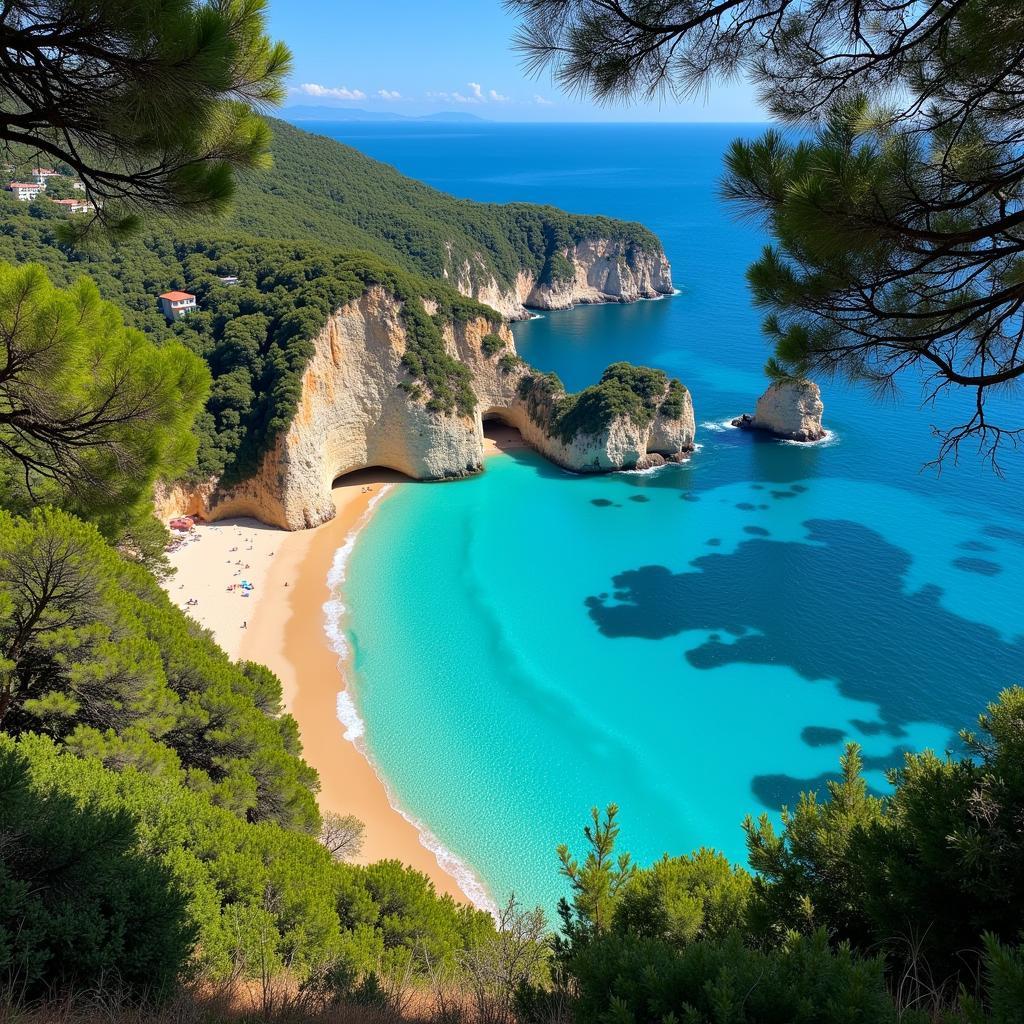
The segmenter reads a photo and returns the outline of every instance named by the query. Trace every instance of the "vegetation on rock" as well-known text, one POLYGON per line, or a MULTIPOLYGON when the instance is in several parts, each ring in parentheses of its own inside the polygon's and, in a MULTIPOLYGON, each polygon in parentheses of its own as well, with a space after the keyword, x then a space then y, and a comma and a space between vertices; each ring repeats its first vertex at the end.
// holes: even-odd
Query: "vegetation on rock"
MULTIPOLYGON (((367 253, 352 253, 313 242, 281 242, 242 237, 188 238, 161 230, 116 242, 100 239, 84 249, 65 246, 57 229, 65 215, 44 197, 28 205, 0 192, 0 208, 6 219, 0 234, 0 259, 39 262, 58 284, 73 286, 86 272, 104 296, 124 311, 125 320, 160 344, 150 359, 181 359, 183 345, 206 361, 213 379, 209 399, 197 423, 198 455, 159 467, 169 477, 185 471, 195 480, 215 476, 229 483, 248 477, 292 420, 301 392, 301 377, 313 350, 313 340, 339 306, 357 299, 375 284, 399 298, 408 341, 405 363, 411 378, 421 384, 430 409, 467 414, 474 405, 468 370, 445 352, 440 328, 447 322, 480 316, 498 325, 496 313, 439 282, 427 281, 367 253), (158 308, 157 295, 174 287, 196 294, 198 311, 169 325, 158 308), (438 310, 432 318, 423 310, 423 299, 432 301, 438 310), (220 278, 235 276, 238 283, 226 284, 220 278)), ((206 387, 199 381, 188 385, 189 399, 166 423, 172 435, 187 444, 191 442, 180 422, 206 387)))
POLYGON ((577 436, 595 436, 606 430, 618 418, 625 418, 639 427, 646 427, 659 413, 675 420, 682 416, 685 388, 677 379, 670 380, 663 371, 620 362, 608 366, 599 382, 577 393, 567 394, 557 375, 532 373, 524 377, 519 386, 520 396, 527 402, 531 417, 551 433, 570 445, 577 436))

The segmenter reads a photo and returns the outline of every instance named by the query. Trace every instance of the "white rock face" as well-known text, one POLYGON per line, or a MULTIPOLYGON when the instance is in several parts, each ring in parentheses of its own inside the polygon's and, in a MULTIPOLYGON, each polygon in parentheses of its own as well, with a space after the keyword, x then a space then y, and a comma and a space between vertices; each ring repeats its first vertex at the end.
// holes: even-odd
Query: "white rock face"
POLYGON ((466 261, 451 282, 464 294, 492 307, 508 319, 525 319, 529 317, 528 308, 545 310, 566 309, 578 304, 610 302, 629 302, 660 297, 673 292, 670 266, 664 253, 647 251, 636 244, 605 239, 583 240, 563 253, 575 272, 573 279, 549 284, 539 284, 534 274, 521 271, 512 287, 502 286, 492 276, 484 285, 476 284, 472 266, 466 261))
POLYGON ((506 324, 497 330, 506 348, 489 356, 482 351, 483 337, 496 331, 492 322, 483 317, 443 328, 447 353, 470 368, 477 405, 470 416, 432 412, 398 386, 410 379, 401 361, 407 344, 399 301, 380 287, 372 287, 363 297, 337 310, 314 341, 314 353, 304 373, 299 407, 289 428, 264 457, 256 475, 240 484, 222 490, 211 480, 190 489, 179 484, 159 489, 156 511, 165 519, 177 514, 199 514, 211 520, 244 514, 287 529, 312 528, 334 515, 330 491, 335 478, 370 465, 392 468, 418 480, 452 479, 480 472, 483 464, 483 418, 492 415, 518 428, 526 441, 557 464, 582 473, 632 468, 646 458, 678 456, 693 447, 694 417, 688 391, 679 419, 659 415, 644 429, 621 417, 598 437, 576 437, 570 445, 548 435, 519 396, 519 381, 530 372, 524 363, 502 370, 501 355, 515 355, 514 341, 506 324))
POLYGON ((794 381, 783 381, 772 384, 758 400, 753 417, 745 415, 733 421, 733 425, 748 429, 762 430, 781 438, 804 442, 817 441, 826 436, 822 424, 823 406, 818 385, 810 380, 794 381))

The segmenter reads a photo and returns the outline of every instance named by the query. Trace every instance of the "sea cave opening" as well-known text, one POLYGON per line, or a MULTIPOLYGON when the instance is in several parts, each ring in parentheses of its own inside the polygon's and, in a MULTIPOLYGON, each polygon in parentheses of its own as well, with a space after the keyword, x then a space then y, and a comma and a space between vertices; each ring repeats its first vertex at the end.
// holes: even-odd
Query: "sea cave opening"
POLYGON ((490 450, 508 450, 528 447, 518 427, 506 410, 498 409, 491 409, 482 414, 482 425, 486 448, 490 450))

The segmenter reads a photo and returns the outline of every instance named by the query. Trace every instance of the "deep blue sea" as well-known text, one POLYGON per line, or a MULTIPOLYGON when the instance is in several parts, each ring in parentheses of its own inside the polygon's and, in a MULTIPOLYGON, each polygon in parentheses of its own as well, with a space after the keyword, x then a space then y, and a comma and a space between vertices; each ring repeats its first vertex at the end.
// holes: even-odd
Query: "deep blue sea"
POLYGON ((922 408, 919 384, 908 378, 901 398, 884 402, 846 385, 822 382, 829 440, 813 447, 781 443, 722 428, 724 420, 751 409, 763 388, 767 349, 743 274, 766 240, 753 225, 736 221, 717 196, 722 153, 732 138, 761 131, 744 125, 309 125, 450 193, 479 200, 536 202, 641 221, 661 236, 681 294, 662 301, 580 308, 515 326, 520 354, 576 389, 594 381, 609 362, 625 359, 662 368, 689 386, 695 401, 700 449, 683 467, 598 478, 567 475, 529 452, 491 459, 483 476, 462 483, 406 485, 382 503, 349 562, 344 627, 354 654, 356 700, 371 754, 401 807, 470 867, 496 899, 511 893, 550 908, 564 889, 553 850, 561 840, 577 843, 591 805, 620 804, 623 844, 640 862, 706 845, 744 861, 743 817, 777 810, 834 773, 845 741, 859 742, 872 786, 885 790, 884 771, 910 749, 946 749, 1002 687, 1024 680, 1024 457, 1007 452, 1002 479, 968 450, 939 475, 922 467, 937 453, 930 427, 950 410, 922 408))

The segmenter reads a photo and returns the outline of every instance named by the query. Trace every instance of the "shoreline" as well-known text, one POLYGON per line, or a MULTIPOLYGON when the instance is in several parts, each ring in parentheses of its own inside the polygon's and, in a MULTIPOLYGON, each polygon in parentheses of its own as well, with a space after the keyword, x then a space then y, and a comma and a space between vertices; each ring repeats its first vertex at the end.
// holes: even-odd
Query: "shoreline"
MULTIPOLYGON (((429 876, 438 892, 489 910, 494 901, 472 869, 436 839, 427 826, 404 813, 362 742, 362 724, 351 695, 350 652, 341 631, 331 632, 343 611, 346 565, 361 530, 395 484, 413 482, 401 474, 386 469, 366 469, 342 477, 331 490, 337 516, 315 529, 291 532, 265 526, 254 519, 229 519, 196 527, 192 540, 169 556, 178 571, 165 585, 172 601, 209 629, 231 658, 262 663, 281 679, 283 707, 297 720, 305 760, 318 772, 321 787, 317 797, 321 811, 356 815, 366 827, 362 852, 353 862, 363 864, 395 858, 429 876), (247 599, 226 587, 244 578, 254 586, 247 599), (187 606, 188 598, 198 599, 199 604, 187 606)), ((516 429, 489 422, 484 447, 485 459, 526 445, 516 429)))
POLYGON ((169 556, 179 572, 166 583, 172 600, 213 632, 216 640, 233 659, 256 661, 270 668, 281 679, 283 707, 297 719, 305 760, 319 773, 320 789, 317 798, 321 811, 356 815, 365 825, 363 849, 355 864, 395 858, 429 876, 437 890, 461 902, 473 902, 454 875, 442 868, 435 853, 423 844, 420 831, 392 804, 386 786, 361 748, 349 738, 337 714, 339 694, 348 692, 348 673, 343 659, 330 644, 324 606, 336 598, 329 583, 338 551, 353 541, 386 488, 409 479, 394 471, 372 469, 349 474, 336 484, 332 493, 337 514, 330 522, 310 530, 290 532, 263 526, 254 519, 231 519, 196 527, 197 538, 169 556), (251 559, 244 575, 255 587, 252 598, 242 599, 226 591, 226 582, 235 582, 232 563, 238 557, 251 559), (188 608, 184 601, 199 594, 199 604, 188 608))

